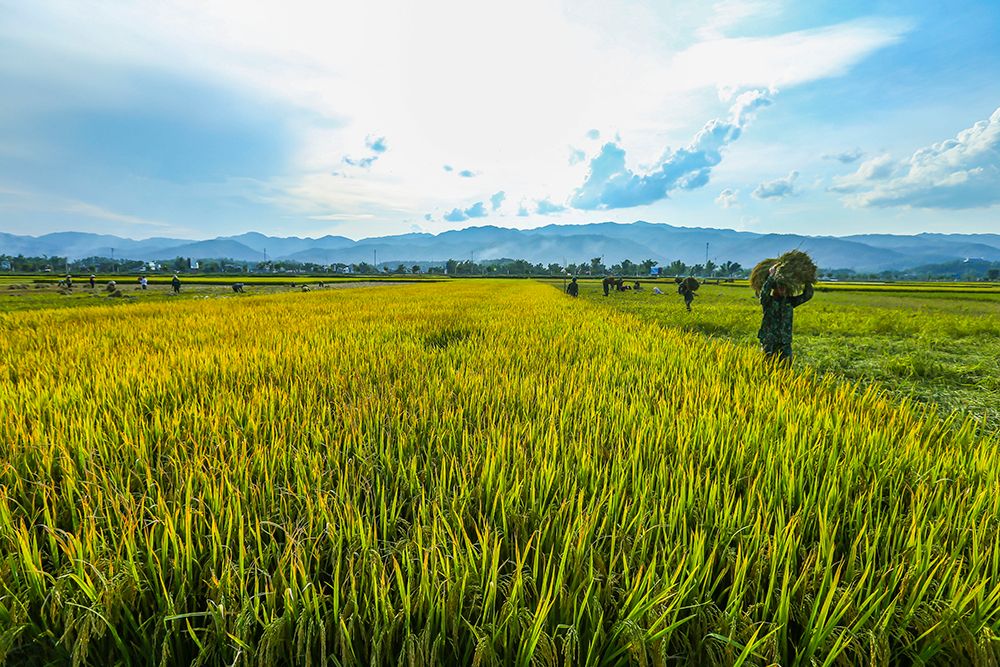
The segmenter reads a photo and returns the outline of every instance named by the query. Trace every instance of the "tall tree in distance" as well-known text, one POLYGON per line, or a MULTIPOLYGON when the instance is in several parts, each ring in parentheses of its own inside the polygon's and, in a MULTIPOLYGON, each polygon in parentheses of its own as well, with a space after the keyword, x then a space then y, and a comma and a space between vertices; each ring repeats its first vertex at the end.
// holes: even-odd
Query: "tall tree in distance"
POLYGON ((688 270, 688 268, 686 264, 680 260, 675 260, 665 268, 668 275, 680 276, 686 274, 688 270))

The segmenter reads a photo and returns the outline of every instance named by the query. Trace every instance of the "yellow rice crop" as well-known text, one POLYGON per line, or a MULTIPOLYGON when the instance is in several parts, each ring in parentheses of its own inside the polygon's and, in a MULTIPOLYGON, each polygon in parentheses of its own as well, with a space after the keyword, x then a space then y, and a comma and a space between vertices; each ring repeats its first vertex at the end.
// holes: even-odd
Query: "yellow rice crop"
POLYGON ((477 282, 16 313, 0 317, 0 663, 149 664, 606 664, 886 664, 890 662, 997 663, 1000 626, 1000 454, 971 425, 923 414, 882 397, 764 366, 757 352, 668 331, 568 298, 536 282, 477 282))

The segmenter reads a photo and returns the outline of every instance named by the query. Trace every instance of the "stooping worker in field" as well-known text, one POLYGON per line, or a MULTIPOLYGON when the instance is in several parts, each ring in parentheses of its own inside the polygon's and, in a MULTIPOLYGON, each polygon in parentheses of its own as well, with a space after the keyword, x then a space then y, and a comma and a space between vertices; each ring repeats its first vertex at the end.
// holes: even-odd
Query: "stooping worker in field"
POLYGON ((566 288, 566 292, 572 297, 578 297, 579 290, 579 286, 577 282, 577 278, 573 277, 571 281, 566 288))
POLYGON ((775 274, 781 264, 775 264, 769 271, 760 293, 760 301, 763 312, 762 322, 758 335, 763 351, 768 357, 790 367, 792 356, 793 309, 813 298, 814 291, 811 283, 806 283, 803 293, 797 296, 790 296, 785 288, 777 283, 775 274))
POLYGON ((95 289, 95 282, 96 278, 95 274, 91 274, 89 280, 89 285, 91 289, 95 289))
POLYGON ((232 289, 234 293, 244 293, 244 284, 245 283, 239 282, 232 284, 232 289))
POLYGON ((180 292, 181 282, 176 274, 174 274, 171 281, 172 288, 174 293, 176 294, 180 292))
POLYGON ((607 275, 602 281, 603 293, 605 297, 609 296, 609 288, 615 284, 615 279, 607 275))

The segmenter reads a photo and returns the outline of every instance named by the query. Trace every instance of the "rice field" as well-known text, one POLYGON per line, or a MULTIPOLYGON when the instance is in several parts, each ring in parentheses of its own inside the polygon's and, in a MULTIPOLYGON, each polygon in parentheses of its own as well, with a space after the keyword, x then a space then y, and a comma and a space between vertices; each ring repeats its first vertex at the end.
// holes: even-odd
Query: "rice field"
POLYGON ((890 396, 874 384, 862 389, 827 376, 769 368, 751 346, 689 333, 637 313, 564 296, 550 286, 528 281, 456 281, 238 298, 168 300, 0 313, 0 665, 151 665, 711 665, 996 664, 1000 659, 1000 460, 997 435, 960 416, 942 416, 890 396))

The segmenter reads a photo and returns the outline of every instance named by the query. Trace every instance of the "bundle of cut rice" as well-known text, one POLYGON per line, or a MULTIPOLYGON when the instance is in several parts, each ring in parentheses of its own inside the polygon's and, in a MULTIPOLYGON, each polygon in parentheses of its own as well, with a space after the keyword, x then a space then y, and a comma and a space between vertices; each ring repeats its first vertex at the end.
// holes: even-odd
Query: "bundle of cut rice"
POLYGON ((750 276, 750 283, 758 297, 766 280, 771 267, 779 261, 775 258, 770 258, 762 260, 753 269, 750 276))
POLYGON ((817 267, 807 253, 797 250, 793 250, 783 254, 776 259, 772 258, 766 259, 757 264, 752 271, 750 279, 751 285, 758 296, 772 266, 776 264, 780 265, 775 274, 776 283, 785 288, 789 294, 799 294, 805 289, 806 285, 815 283, 817 279, 817 267))
POLYGON ((685 278, 681 281, 684 286, 692 292, 697 291, 700 286, 700 284, 698 280, 692 276, 690 276, 685 278))

